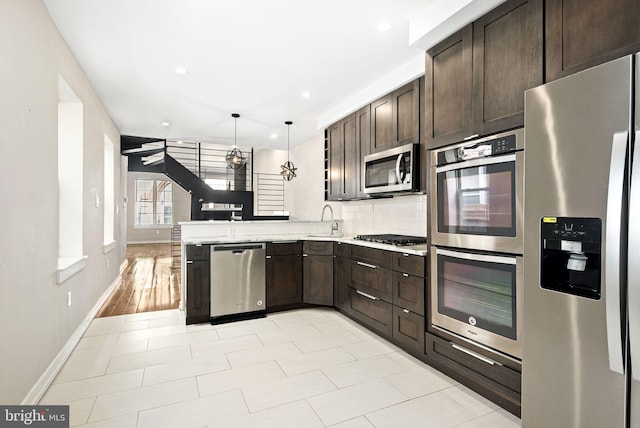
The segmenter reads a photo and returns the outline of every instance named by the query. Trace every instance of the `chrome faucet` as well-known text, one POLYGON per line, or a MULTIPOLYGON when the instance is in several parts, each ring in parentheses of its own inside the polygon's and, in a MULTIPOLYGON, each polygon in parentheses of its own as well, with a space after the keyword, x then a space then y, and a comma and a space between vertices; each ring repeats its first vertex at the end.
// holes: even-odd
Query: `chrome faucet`
POLYGON ((334 213, 331 205, 327 204, 326 203, 323 207, 321 217, 321 221, 324 221, 324 217, 326 208, 329 208, 331 217, 330 216, 331 235, 333 235, 334 230, 338 230, 337 223, 335 226, 334 223, 334 213))

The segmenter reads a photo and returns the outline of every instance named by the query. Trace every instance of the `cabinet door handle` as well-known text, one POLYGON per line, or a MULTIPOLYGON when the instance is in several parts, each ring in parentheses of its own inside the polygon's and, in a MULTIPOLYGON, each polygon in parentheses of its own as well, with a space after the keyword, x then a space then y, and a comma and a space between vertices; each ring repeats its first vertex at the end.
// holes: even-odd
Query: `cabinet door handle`
POLYGON ((405 277, 409 277, 409 274, 405 273, 403 273, 402 276, 405 277))
POLYGON ((268 254, 265 258, 267 259, 271 259, 273 257, 269 255, 268 254))
POLYGON ((358 290, 355 290, 357 294, 358 294, 371 300, 378 300, 380 299, 376 297, 366 293, 362 292, 358 290))
POLYGON ((189 260, 185 262, 187 263, 185 264, 193 264, 193 261, 189 260))
POLYGON ((308 257, 308 254, 303 254, 303 257, 308 257))
POLYGON ((403 312, 407 314, 408 314, 411 312, 407 309, 403 309, 403 312))
POLYGON ((453 343, 450 344, 453 348, 473 357, 484 362, 493 366, 497 364, 502 365, 491 359, 480 354, 453 343))
POLYGON ((358 261, 356 263, 361 266, 367 267, 369 268, 376 269, 377 267, 377 266, 370 264, 358 261))

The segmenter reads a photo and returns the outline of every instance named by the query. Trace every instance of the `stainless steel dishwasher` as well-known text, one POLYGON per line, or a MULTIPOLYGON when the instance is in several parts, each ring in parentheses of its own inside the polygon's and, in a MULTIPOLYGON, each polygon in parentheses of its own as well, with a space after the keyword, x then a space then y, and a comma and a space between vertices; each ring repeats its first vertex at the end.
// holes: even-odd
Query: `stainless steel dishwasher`
POLYGON ((211 293, 210 314, 212 323, 264 316, 266 312, 266 300, 265 265, 266 243, 239 243, 231 244, 211 245, 211 255, 210 259, 211 267, 211 293))

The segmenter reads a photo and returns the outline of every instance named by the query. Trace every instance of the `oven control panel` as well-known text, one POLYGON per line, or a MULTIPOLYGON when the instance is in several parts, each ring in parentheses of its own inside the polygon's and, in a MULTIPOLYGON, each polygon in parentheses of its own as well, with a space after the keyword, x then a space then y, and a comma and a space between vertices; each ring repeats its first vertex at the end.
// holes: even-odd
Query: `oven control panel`
POLYGON ((517 151, 517 143, 515 134, 510 134, 497 138, 484 140, 480 142, 470 143, 466 145, 459 146, 438 152, 437 165, 443 165, 478 158, 505 154, 517 151))

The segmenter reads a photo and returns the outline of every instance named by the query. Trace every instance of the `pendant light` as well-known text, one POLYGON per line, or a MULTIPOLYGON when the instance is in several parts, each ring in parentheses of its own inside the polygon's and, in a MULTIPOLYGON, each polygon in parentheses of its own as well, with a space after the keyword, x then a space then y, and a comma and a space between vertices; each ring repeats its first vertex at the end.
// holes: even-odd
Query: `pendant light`
POLYGON ((234 125, 234 146, 227 151, 225 158, 228 166, 233 169, 238 169, 245 165, 247 161, 246 157, 243 153, 237 146, 237 119, 241 116, 237 113, 233 113, 231 116, 233 117, 235 122, 234 125))
POLYGON ((282 170, 280 174, 282 175, 283 179, 287 181, 291 181, 296 175, 295 171, 298 169, 294 167, 294 165, 289 159, 290 130, 290 126, 294 122, 290 121, 283 122, 287 125, 287 161, 281 166, 282 170))

